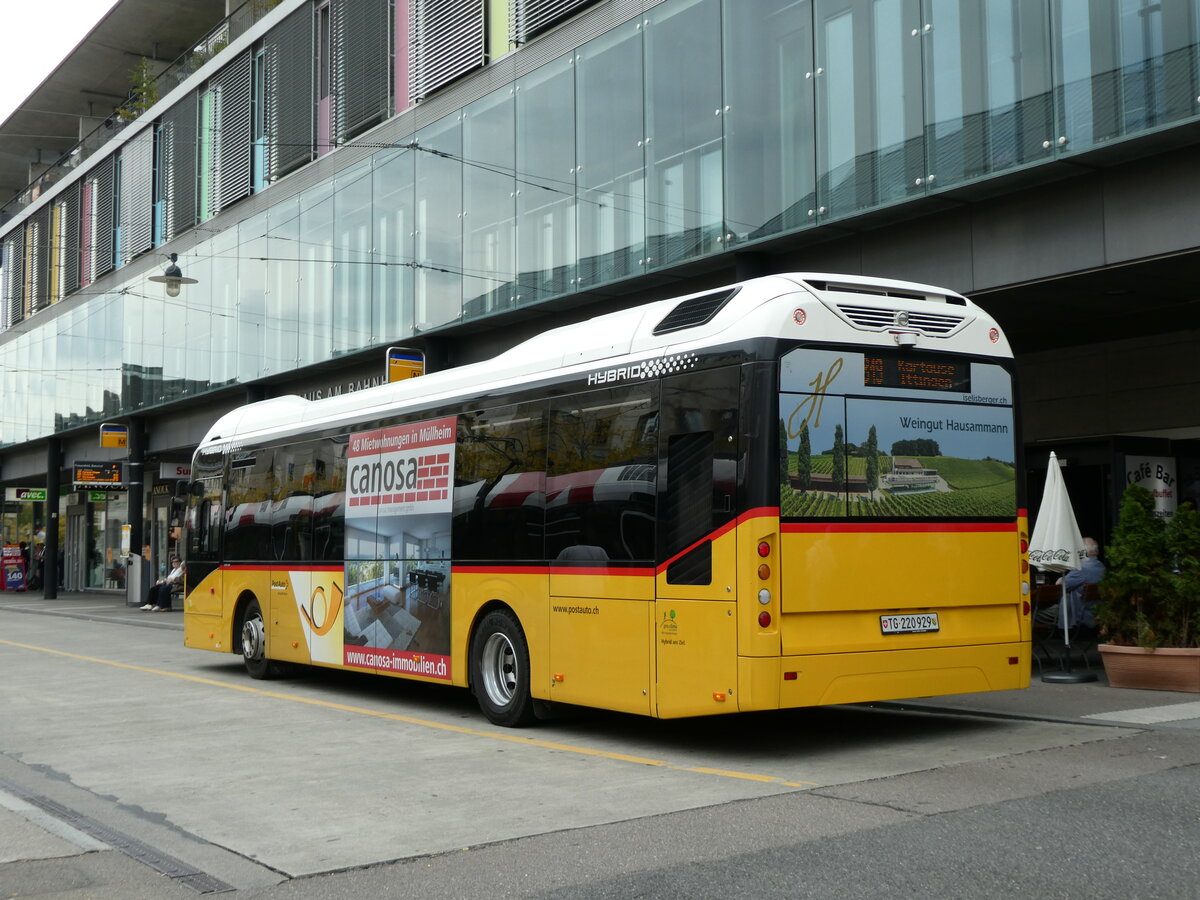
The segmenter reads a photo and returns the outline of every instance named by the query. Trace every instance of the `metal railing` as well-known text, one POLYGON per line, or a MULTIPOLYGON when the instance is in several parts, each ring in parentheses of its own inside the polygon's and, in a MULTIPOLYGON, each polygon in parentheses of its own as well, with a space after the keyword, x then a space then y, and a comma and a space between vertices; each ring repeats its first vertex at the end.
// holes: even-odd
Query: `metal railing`
POLYGON ((145 106, 146 93, 162 98, 182 83, 277 6, 283 0, 245 0, 245 2, 224 19, 154 78, 153 82, 140 92, 136 86, 131 87, 130 95, 123 103, 116 106, 104 122, 83 138, 28 185, 0 207, 0 224, 7 221, 38 200, 43 193, 100 150, 140 118, 145 106))

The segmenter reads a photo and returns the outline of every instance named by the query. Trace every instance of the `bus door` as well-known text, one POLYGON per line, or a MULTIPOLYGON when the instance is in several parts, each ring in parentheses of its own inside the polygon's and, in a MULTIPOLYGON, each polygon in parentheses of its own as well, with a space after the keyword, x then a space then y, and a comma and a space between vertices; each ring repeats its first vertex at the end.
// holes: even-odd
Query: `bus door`
POLYGON ((224 519, 223 455, 219 453, 203 454, 197 463, 187 506, 187 545, 185 553, 185 611, 205 615, 220 616, 223 611, 223 587, 220 566, 224 519))
POLYGON ((733 366, 699 373, 691 372, 663 379, 659 423, 658 542, 654 636, 657 682, 657 715, 666 717, 720 713, 736 710, 737 640, 735 535, 739 393, 739 368, 733 366))
POLYGON ((653 713, 651 635, 653 624, 657 451, 657 382, 646 381, 551 399, 545 501, 545 548, 549 559, 551 700, 644 714, 653 713))

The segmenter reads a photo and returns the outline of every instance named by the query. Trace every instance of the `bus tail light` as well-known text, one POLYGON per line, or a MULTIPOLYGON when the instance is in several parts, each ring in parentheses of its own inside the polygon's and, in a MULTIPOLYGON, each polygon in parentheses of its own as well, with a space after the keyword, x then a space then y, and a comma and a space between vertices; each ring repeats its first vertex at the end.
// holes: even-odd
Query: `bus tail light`
POLYGON ((766 541, 762 541, 758 544, 757 551, 760 557, 767 557, 770 552, 770 544, 766 541))
POLYGON ((770 591, 764 588, 759 591, 758 596, 759 603, 765 606, 770 604, 771 600, 771 596, 770 591))
POLYGON ((762 580, 767 580, 770 576, 770 567, 765 563, 758 566, 758 577, 762 580))
POLYGON ((770 613, 766 611, 761 611, 758 617, 758 622, 761 627, 766 628, 770 626, 772 619, 770 613))

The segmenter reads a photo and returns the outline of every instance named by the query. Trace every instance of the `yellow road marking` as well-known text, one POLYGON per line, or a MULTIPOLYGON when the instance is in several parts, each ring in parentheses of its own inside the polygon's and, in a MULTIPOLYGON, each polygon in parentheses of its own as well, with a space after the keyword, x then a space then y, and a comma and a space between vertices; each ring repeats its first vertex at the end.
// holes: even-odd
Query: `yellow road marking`
POLYGON ((340 703, 266 690, 249 685, 222 681, 205 677, 173 672, 0 639, 0 644, 42 653, 139 672, 173 678, 245 693, 382 719, 443 731, 618 761, 679 771, 793 787, 816 786, 815 782, 791 782, 775 776, 704 767, 675 766, 664 760, 571 745, 513 734, 492 732, 340 703))

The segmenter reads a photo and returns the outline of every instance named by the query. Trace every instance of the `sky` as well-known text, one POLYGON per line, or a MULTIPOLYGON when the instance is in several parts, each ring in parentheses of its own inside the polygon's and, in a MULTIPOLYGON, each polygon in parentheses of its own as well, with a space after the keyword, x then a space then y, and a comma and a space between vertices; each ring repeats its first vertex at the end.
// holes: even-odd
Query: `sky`
POLYGON ((101 18, 116 4, 117 0, 55 0, 39 3, 32 0, 0 0, 0 122, 6 121, 12 113, 60 63, 101 18))

